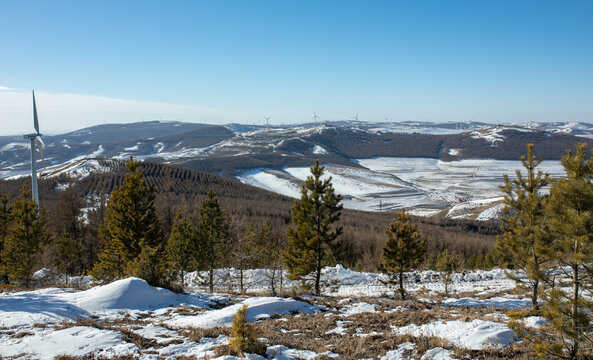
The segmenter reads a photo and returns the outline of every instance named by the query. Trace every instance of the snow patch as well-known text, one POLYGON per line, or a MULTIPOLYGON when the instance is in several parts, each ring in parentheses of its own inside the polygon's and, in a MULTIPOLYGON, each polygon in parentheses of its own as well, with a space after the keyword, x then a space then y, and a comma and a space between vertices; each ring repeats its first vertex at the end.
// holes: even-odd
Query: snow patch
POLYGON ((328 154, 328 151, 324 148, 322 146, 316 145, 310 149, 313 154, 317 154, 322 155, 328 154))
POLYGON ((300 312, 311 314, 319 310, 319 308, 310 304, 289 298, 288 299, 275 297, 262 297, 258 298, 250 298, 238 303, 222 309, 214 310, 196 316, 178 317, 167 322, 168 326, 183 327, 190 326, 204 328, 210 328, 220 326, 231 326, 233 318, 236 316, 238 310, 245 304, 248 308, 248 312, 246 316, 248 321, 255 321, 263 317, 268 317, 272 314, 287 314, 300 312))
POLYGON ((4 339, 0 342, 1 353, 3 357, 13 357, 25 353, 32 355, 38 359, 52 359, 60 355, 65 354, 82 357, 92 355, 98 357, 105 357, 109 358, 124 355, 134 355, 138 356, 140 352, 137 346, 124 341, 120 333, 112 330, 105 330, 81 326, 77 326, 60 330, 49 329, 39 333, 17 339, 14 338, 4 339))
POLYGON ((476 350, 483 349, 492 346, 501 345, 508 346, 514 339, 513 331, 503 324, 495 322, 476 319, 471 322, 464 322, 456 320, 444 322, 440 321, 422 325, 417 325, 413 324, 398 328, 394 326, 394 332, 398 334, 409 334, 415 336, 432 336, 444 338, 448 340, 456 346, 476 350))

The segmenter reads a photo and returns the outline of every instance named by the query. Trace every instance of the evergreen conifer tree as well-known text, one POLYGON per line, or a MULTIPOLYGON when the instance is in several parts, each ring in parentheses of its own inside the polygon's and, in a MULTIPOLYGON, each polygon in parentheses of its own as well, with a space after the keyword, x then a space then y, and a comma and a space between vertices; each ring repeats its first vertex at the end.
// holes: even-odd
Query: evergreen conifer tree
POLYGON ((230 254, 229 233, 229 227, 225 217, 225 212, 222 210, 218 201, 215 197, 215 193, 210 189, 207 195, 207 199, 203 202, 200 210, 199 221, 199 230, 203 247, 202 257, 205 267, 209 273, 208 283, 210 292, 214 292, 214 271, 216 267, 223 266, 228 263, 228 255, 230 254))
POLYGON ((123 182, 110 196, 105 215, 105 221, 100 231, 100 236, 103 248, 99 256, 99 262, 93 267, 93 275, 99 279, 110 280, 126 275, 133 275, 143 278, 152 285, 161 285, 165 274, 166 266, 163 235, 155 206, 155 188, 147 184, 137 162, 131 157, 127 165, 129 171, 126 175, 123 182))
POLYGON ((82 209, 86 204, 75 191, 71 184, 58 194, 58 205, 54 211, 55 213, 53 217, 56 220, 54 226, 56 233, 61 234, 56 238, 54 260, 54 264, 59 272, 71 275, 79 275, 83 273, 85 269, 85 260, 83 252, 83 244, 87 229, 82 214, 82 209))
POLYGON ((58 272, 62 274, 80 274, 81 266, 79 262, 80 258, 76 255, 79 255, 81 251, 80 246, 80 242, 73 239, 69 232, 63 231, 58 237, 56 241, 55 247, 54 264, 58 272))
POLYGON ((3 194, 0 198, 0 282, 7 282, 8 278, 3 262, 3 252, 4 248, 5 240, 7 236, 9 227, 12 221, 13 215, 9 197, 3 194))
POLYGON ((232 326, 229 336, 229 345, 238 355, 243 356, 247 353, 254 353, 260 355, 265 355, 265 346, 256 339, 256 332, 252 326, 248 323, 247 318, 248 309, 246 305, 241 306, 238 310, 236 315, 233 319, 232 326))
POLYGON ((452 281, 452 277, 453 273, 458 269, 459 263, 458 258, 447 249, 438 255, 435 265, 436 270, 440 272, 441 278, 443 282, 445 290, 445 294, 448 295, 449 294, 448 287, 452 281))
POLYGON ((173 272, 177 273, 178 278, 180 279, 182 288, 185 288, 185 272, 193 270, 201 270, 202 267, 200 263, 201 259, 200 252, 203 247, 200 243, 200 238, 198 228, 194 222, 184 217, 181 211, 178 210, 175 221, 171 229, 171 233, 167 245, 167 254, 169 265, 173 272))
POLYGON ((342 196, 335 194, 331 177, 325 180, 321 179, 325 168, 319 164, 317 159, 310 169, 311 173, 307 178, 301 189, 301 198, 294 203, 291 213, 291 217, 295 227, 287 227, 287 233, 289 245, 283 255, 283 260, 287 267, 290 274, 289 278, 301 281, 304 285, 308 275, 314 273, 314 290, 316 295, 320 295, 320 277, 323 266, 329 265, 333 258, 331 246, 336 246, 335 241, 342 232, 342 227, 333 226, 340 218, 342 207, 340 203, 342 196))
POLYGON ((19 281, 27 287, 29 287, 32 277, 34 268, 37 264, 41 247, 49 241, 50 237, 46 212, 39 209, 35 200, 31 199, 30 191, 26 190, 28 189, 24 185, 19 196, 12 205, 12 210, 13 218, 5 241, 3 253, 3 263, 11 281, 19 281))
POLYGON ((388 237, 383 250, 382 257, 383 261, 378 268, 390 276, 389 284, 397 284, 400 295, 402 299, 406 299, 406 293, 404 287, 404 282, 405 272, 410 271, 420 264, 426 252, 426 244, 425 240, 421 238, 421 234, 416 225, 410 223, 408 214, 402 209, 387 228, 385 232, 388 237))
POLYGON ((547 208, 554 239, 552 253, 559 269, 564 272, 565 283, 561 286, 550 280, 551 289, 544 301, 543 314, 549 321, 549 327, 555 336, 536 343, 536 349, 541 357, 548 357, 552 355, 563 358, 574 359, 578 358, 581 344, 586 341, 593 341, 589 336, 593 330, 592 324, 593 318, 592 314, 593 304, 591 297, 593 250, 593 159, 587 156, 587 145, 578 143, 574 155, 569 149, 561 161, 566 173, 566 178, 562 178, 553 183, 550 192, 550 200, 547 208))
POLYGON ((552 239, 546 225, 545 205, 546 199, 540 192, 549 184, 549 176, 536 169, 543 159, 537 159, 533 154, 533 144, 527 144, 527 157, 522 156, 520 160, 526 171, 525 178, 520 169, 516 170, 516 179, 511 181, 505 173, 504 178, 505 184, 500 187, 504 194, 504 203, 503 214, 500 218, 503 234, 497 238, 496 248, 500 253, 509 257, 513 266, 524 271, 527 276, 527 279, 514 275, 511 271, 507 274, 520 286, 527 286, 531 291, 532 310, 539 311, 538 297, 539 287, 544 277, 550 261, 550 256, 549 252, 552 239))

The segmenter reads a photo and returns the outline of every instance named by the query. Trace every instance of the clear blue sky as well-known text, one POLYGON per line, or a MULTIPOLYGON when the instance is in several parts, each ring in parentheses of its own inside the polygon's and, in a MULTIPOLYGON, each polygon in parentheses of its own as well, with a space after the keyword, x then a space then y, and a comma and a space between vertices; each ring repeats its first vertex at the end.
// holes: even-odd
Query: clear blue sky
POLYGON ((264 114, 281 123, 310 121, 314 109, 322 119, 347 119, 359 112, 361 120, 378 121, 425 120, 438 121, 469 120, 495 122, 550 121, 593 121, 593 1, 484 1, 478 0, 456 1, 255 1, 45 1, 0 1, 0 120, 3 126, 22 116, 17 109, 6 109, 22 102, 9 100, 7 93, 36 89, 39 93, 40 111, 50 123, 49 129, 77 128, 94 121, 136 121, 159 117, 205 122, 258 122, 264 114), (87 96, 122 100, 121 107, 94 117, 88 114, 101 111, 82 101, 79 107, 51 106, 62 101, 70 103, 87 96), (136 102, 156 103, 149 113, 123 107, 136 102), (181 110, 172 104, 185 105, 181 110))

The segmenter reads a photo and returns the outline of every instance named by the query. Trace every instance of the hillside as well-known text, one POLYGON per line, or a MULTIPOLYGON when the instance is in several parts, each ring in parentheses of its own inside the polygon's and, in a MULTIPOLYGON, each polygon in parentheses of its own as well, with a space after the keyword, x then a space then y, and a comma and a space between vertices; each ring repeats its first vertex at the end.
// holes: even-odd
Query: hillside
MULTIPOLYGON (((149 184, 154 184, 157 189, 157 205, 161 219, 170 229, 177 208, 197 217, 198 209, 210 188, 215 192, 229 218, 238 218, 240 222, 250 221, 271 223, 275 235, 283 237, 290 220, 290 210, 294 200, 288 197, 245 184, 233 179, 228 179, 211 174, 161 163, 141 162, 139 166, 149 184)), ((99 198, 101 194, 107 194, 122 182, 126 172, 124 160, 106 160, 99 159, 81 161, 76 165, 40 179, 40 202, 52 215, 57 204, 58 192, 71 182, 76 193, 85 198, 92 196, 99 198)), ((457 220, 434 218, 416 218, 415 222, 419 224, 434 252, 447 248, 453 248, 465 258, 469 258, 472 254, 485 254, 493 246, 494 236, 500 232, 496 223, 465 220, 457 220)), ((384 229, 394 216, 394 212, 388 211, 377 213, 344 209, 341 224, 344 228, 343 240, 344 244, 340 255, 346 264, 353 266, 360 260, 372 270, 385 242, 384 229)), ((20 188, 30 182, 30 178, 22 177, 12 180, 0 181, 0 192, 14 197, 20 188)))

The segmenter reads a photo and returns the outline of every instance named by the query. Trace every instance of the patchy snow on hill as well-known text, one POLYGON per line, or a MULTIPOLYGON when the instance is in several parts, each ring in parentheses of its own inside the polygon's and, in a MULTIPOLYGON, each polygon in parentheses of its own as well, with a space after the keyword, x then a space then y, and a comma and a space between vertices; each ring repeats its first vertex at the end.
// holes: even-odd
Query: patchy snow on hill
POLYGON ((319 145, 315 145, 312 149, 311 147, 311 152, 314 154, 319 154, 323 155, 328 154, 328 151, 326 149, 319 145))
POLYGON ((488 128, 472 131, 471 134, 472 138, 477 139, 483 139, 491 143, 492 146, 496 146, 496 143, 504 141, 504 136, 500 133, 504 130, 504 127, 496 126, 497 127, 488 128))

